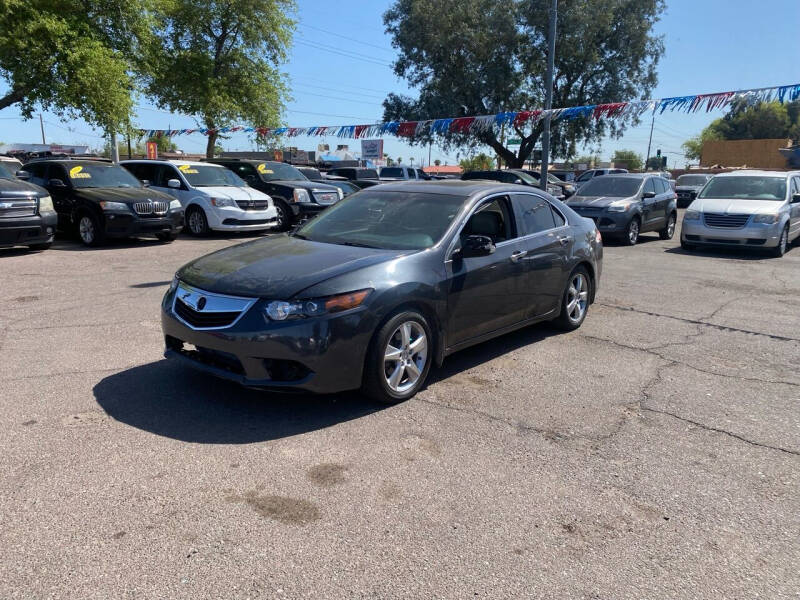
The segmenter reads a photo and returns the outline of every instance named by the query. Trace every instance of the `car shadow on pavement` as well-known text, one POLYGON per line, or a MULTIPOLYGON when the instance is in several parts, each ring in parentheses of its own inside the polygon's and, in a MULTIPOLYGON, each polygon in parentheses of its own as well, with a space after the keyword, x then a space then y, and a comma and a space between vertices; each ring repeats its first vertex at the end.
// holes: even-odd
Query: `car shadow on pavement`
POLYGON ((754 248, 745 250, 743 249, 720 247, 721 248, 700 248, 690 251, 686 250, 679 246, 665 250, 666 253, 676 254, 701 258, 721 258, 752 261, 753 260, 768 260, 773 257, 765 251, 754 248))
POLYGON ((102 379, 93 389, 96 401, 109 416, 122 423, 162 436, 192 443, 223 444, 245 444, 278 439, 321 429, 370 414, 383 408, 354 392, 332 395, 280 394, 248 389, 165 359, 129 369, 102 379))

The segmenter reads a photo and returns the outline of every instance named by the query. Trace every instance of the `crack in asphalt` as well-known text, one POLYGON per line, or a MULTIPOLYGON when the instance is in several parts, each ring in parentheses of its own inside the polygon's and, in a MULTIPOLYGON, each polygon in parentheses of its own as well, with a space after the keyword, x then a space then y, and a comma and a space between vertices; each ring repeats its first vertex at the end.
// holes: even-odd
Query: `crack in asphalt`
POLYGON ((800 342, 800 338, 785 336, 738 328, 730 326, 711 323, 701 320, 682 317, 638 309, 637 308, 597 302, 597 305, 626 312, 632 312, 649 316, 671 319, 690 324, 713 328, 722 331, 728 331, 766 337, 767 338, 779 341, 791 341, 800 342))

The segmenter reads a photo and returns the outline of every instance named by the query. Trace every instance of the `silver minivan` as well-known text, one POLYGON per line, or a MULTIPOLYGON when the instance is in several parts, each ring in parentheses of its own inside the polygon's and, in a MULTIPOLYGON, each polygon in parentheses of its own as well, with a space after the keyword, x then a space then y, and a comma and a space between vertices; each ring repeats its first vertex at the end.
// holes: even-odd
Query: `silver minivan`
POLYGON ((698 246, 732 246, 770 249, 774 256, 782 256, 787 250, 789 244, 800 236, 800 172, 783 172, 747 170, 716 175, 706 183, 684 214, 681 236, 681 245, 684 249, 691 250, 698 246))

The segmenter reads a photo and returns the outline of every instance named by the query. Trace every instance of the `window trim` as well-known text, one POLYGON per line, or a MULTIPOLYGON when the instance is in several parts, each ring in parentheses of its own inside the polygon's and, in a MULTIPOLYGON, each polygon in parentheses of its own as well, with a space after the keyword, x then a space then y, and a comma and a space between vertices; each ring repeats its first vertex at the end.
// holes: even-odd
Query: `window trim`
POLYGON ((516 217, 510 195, 514 192, 508 191, 501 191, 479 199, 472 208, 468 210, 464 217, 456 224, 444 258, 444 264, 451 263, 453 258, 454 247, 460 239, 460 235, 470 218, 474 215, 478 208, 498 198, 506 198, 508 202, 508 208, 511 214, 513 228, 515 237, 494 245, 498 249, 508 244, 518 242, 521 238, 517 233, 517 229, 516 217))
POLYGON ((528 191, 515 192, 515 194, 533 196, 542 199, 550 205, 551 210, 555 211, 562 219, 565 223, 562 225, 555 226, 552 228, 518 237, 514 239, 522 240, 548 234, 549 234, 563 228, 569 227, 570 223, 562 211, 557 208, 554 203, 544 196, 539 194, 528 191))

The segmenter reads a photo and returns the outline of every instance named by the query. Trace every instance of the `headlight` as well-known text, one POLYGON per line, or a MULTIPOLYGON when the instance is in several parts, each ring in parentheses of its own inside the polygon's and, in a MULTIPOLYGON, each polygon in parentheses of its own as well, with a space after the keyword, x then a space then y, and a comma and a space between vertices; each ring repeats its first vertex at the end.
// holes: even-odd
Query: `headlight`
POLYGON ((569 193, 573 193, 575 191, 575 187, 572 185, 566 185, 565 187, 564 185, 564 190, 569 193))
POLYGON ((615 202, 607 206, 607 210, 610 212, 624 212, 628 211, 632 204, 626 202, 622 203, 615 202))
POLYGON ((310 197, 307 191, 303 189, 295 189, 293 193, 293 198, 294 202, 299 203, 310 203, 311 201, 310 197))
POLYGON ((780 218, 780 214, 758 214, 754 216, 753 223, 760 223, 773 224, 778 223, 780 218))
POLYGON ((124 203, 120 202, 106 201, 100 201, 100 205, 104 211, 112 211, 116 210, 121 211, 128 211, 129 209, 128 205, 124 203))
POLYGON ((237 207, 236 203, 233 199, 227 198, 211 198, 210 201, 212 206, 219 207, 237 207))
POLYGON ((337 191, 339 199, 340 200, 342 200, 344 196, 343 190, 342 189, 337 187, 337 191))
POLYGON ((174 199, 170 201, 169 208, 171 210, 177 210, 182 208, 182 206, 179 200, 178 199, 174 199))
POLYGON ((290 317, 307 317, 316 316, 328 313, 333 313, 351 309, 361 305, 372 290, 365 289, 338 295, 323 298, 294 301, 272 301, 266 307, 265 312, 270 319, 276 321, 283 321, 290 317))
POLYGON ((39 212, 54 212, 54 207, 52 202, 52 198, 48 195, 39 199, 39 212))
POLYGON ((169 293, 173 292, 177 287, 179 283, 179 280, 177 274, 175 274, 170 284, 169 289, 169 293))
POLYGON ((694 210, 687 210, 684 215, 684 220, 690 221, 699 220, 700 220, 700 215, 702 214, 698 211, 694 210))

